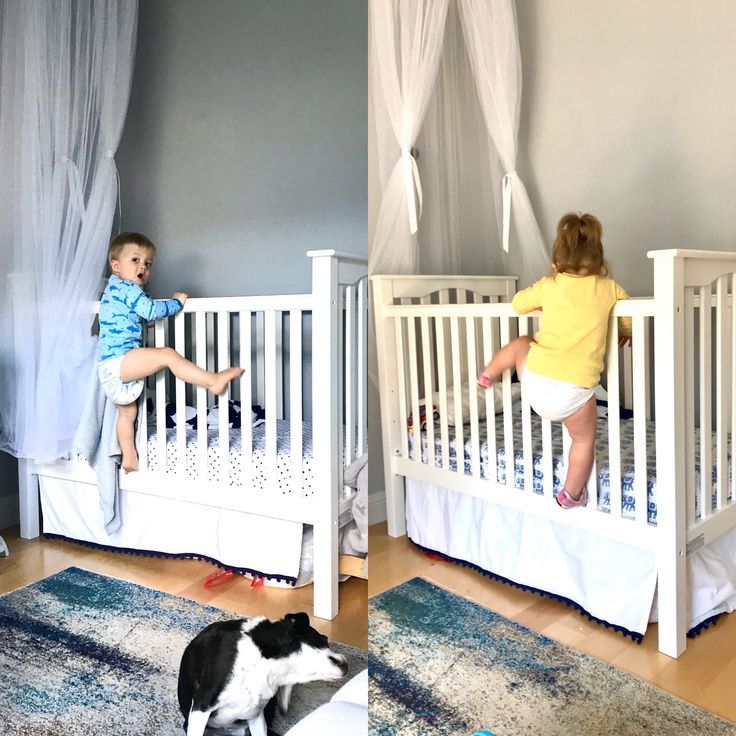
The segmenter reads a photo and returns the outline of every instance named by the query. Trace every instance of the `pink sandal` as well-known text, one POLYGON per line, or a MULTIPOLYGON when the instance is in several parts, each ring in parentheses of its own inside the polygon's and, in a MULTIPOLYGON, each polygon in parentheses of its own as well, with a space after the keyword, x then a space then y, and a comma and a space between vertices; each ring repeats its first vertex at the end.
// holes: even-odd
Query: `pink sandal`
POLYGON ((494 383, 494 379, 492 379, 487 373, 481 372, 477 379, 477 383, 480 388, 488 388, 494 383))
POLYGON ((569 509, 579 507, 583 507, 587 505, 588 499, 587 487, 584 487, 579 498, 577 499, 573 499, 564 487, 556 497, 556 501, 559 506, 565 509, 569 509))

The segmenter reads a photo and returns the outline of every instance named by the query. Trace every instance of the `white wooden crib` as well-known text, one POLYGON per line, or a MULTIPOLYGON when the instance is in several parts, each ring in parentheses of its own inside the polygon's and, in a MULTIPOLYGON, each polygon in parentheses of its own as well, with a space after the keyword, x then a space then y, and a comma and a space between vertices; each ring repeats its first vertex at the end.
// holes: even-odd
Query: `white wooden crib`
MULTIPOLYGON (((574 540, 576 549, 584 549, 586 536, 612 540, 651 553, 659 614, 659 651, 676 658, 686 649, 688 586, 694 584, 687 567, 690 557, 730 534, 736 525, 736 506, 730 485, 736 459, 731 440, 736 434, 736 253, 680 250, 650 251, 654 267, 654 297, 619 302, 612 312, 604 381, 608 391, 608 417, 599 418, 598 463, 607 455, 608 471, 603 476, 595 466, 588 484, 590 500, 586 509, 562 510, 553 501, 553 478, 564 478, 564 469, 553 467, 553 434, 562 427, 539 419, 523 401, 515 412, 511 375, 505 375, 497 407, 491 390, 478 402, 470 400, 478 371, 500 346, 519 334, 534 334, 541 314, 517 316, 508 303, 515 290, 515 279, 506 277, 420 276, 371 276, 376 326, 389 535, 406 534, 405 485, 421 482, 421 487, 446 489, 475 504, 478 498, 521 515, 548 523, 574 540), (617 319, 626 315, 633 319, 632 348, 619 348, 617 319), (623 435, 633 438, 633 448, 622 463, 623 435), (632 419, 620 419, 619 406, 633 409, 632 419), (426 428, 418 432, 413 418, 427 416, 426 428), (656 524, 650 487, 656 476, 656 524), (464 392, 465 409, 453 398, 464 392), (440 417, 431 420, 431 401, 440 417), (515 458, 513 472, 507 458, 515 458), (535 467, 533 444, 538 447, 535 467)), ((445 552, 457 538, 470 535, 469 548, 482 548, 486 540, 463 524, 459 513, 425 546, 445 552)), ((596 560, 576 560, 583 574, 596 560)), ((447 512, 438 505, 425 518, 447 512)), ((733 590, 736 573, 726 583, 733 590)), ((724 562, 733 567, 732 551, 724 562)))
POLYGON ((149 326, 148 345, 172 346, 199 365, 216 370, 239 364, 247 371, 218 399, 203 388, 188 386, 164 370, 149 380, 144 395, 154 412, 141 412, 137 445, 140 457, 140 472, 120 476, 121 540, 106 539, 98 514, 95 471, 79 456, 43 465, 20 461, 21 536, 31 539, 40 533, 39 480, 53 479, 72 482, 67 500, 51 493, 44 509, 44 523, 75 527, 72 539, 117 548, 207 558, 234 569, 261 570, 245 561, 213 558, 205 541, 228 535, 227 544, 238 558, 239 535, 247 535, 245 523, 265 526, 271 520, 313 525, 314 583, 314 614, 331 620, 338 611, 338 528, 349 519, 353 490, 343 485, 343 470, 367 450, 367 334, 367 258, 326 249, 307 253, 312 263, 312 292, 304 294, 189 299, 180 314, 149 326), (242 424, 239 430, 229 428, 229 399, 240 401, 242 424), (256 429, 250 419, 253 404, 265 408, 265 421, 256 429), (157 541, 157 533, 175 526, 178 542, 157 541), (196 408, 196 429, 186 428, 186 406, 196 408), (208 406, 218 406, 217 426, 207 426, 208 406), (167 410, 176 419, 175 429, 166 430, 167 410))

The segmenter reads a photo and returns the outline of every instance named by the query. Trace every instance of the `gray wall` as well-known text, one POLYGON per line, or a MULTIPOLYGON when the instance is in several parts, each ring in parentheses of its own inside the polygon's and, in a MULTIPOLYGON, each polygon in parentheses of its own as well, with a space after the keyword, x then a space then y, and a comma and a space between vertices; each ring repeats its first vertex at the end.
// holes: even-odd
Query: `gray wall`
POLYGON ((616 278, 634 295, 649 295, 652 290, 652 267, 645 251, 658 248, 736 249, 736 150, 732 141, 736 123, 736 96, 729 91, 736 62, 736 5, 730 0, 705 0, 695 3, 684 0, 599 0, 593 4, 584 0, 526 0, 517 3, 524 79, 520 148, 523 152, 520 164, 543 233, 551 240, 558 218, 565 210, 588 210, 600 217, 604 227, 604 244, 616 278))
MULTIPOLYGON (((652 267, 645 251, 659 248, 736 249, 736 146, 736 99, 731 82, 736 63, 736 4, 728 0, 647 0, 520 0, 517 5, 523 74, 523 88, 518 169, 527 186, 543 234, 550 244, 558 218, 567 210, 593 211, 603 222, 605 248, 616 278, 635 296, 652 293, 652 267)), ((488 248, 497 262, 497 242, 466 242, 464 263, 484 263, 478 254, 488 248)), ((382 468, 372 456, 371 487, 374 494, 383 490, 382 468)), ((375 413, 372 417, 371 447, 379 447, 375 413)), ((372 222, 378 209, 373 204, 370 216, 372 222)), ((377 184, 371 170, 371 188, 377 184)))
POLYGON ((367 3, 363 0, 144 0, 140 5, 137 57, 128 116, 117 159, 122 185, 122 230, 143 230, 158 244, 158 254, 150 285, 151 296, 162 297, 181 289, 193 296, 219 296, 310 291, 310 264, 304 253, 310 249, 332 248, 367 253, 367 3))

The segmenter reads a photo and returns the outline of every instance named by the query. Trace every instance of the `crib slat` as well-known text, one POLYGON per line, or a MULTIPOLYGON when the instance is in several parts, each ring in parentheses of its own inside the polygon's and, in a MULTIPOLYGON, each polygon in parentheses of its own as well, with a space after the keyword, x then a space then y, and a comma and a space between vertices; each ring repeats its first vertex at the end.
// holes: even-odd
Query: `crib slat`
MULTIPOLYGON (((198 473, 200 479, 204 482, 207 478, 207 454, 208 450, 207 443, 207 389, 197 385, 196 390, 197 443, 197 448, 196 452, 198 473)), ((206 312, 195 312, 195 342, 196 340, 195 357, 196 363, 199 367, 207 369, 207 347, 206 312)))
POLYGON ((459 324, 458 317, 452 316, 450 322, 452 369, 452 378, 454 417, 455 424, 454 428, 455 440, 456 468, 459 473, 464 473, 464 439, 462 413, 462 377, 459 324))
POLYGON ((645 415, 647 420, 652 420, 653 416, 652 409, 652 368, 653 364, 650 345, 651 335, 651 330, 650 328, 652 320, 651 316, 644 319, 644 340, 645 360, 646 370, 642 378, 644 384, 645 396, 645 415))
MULTIPOLYGON (((501 346, 500 323, 499 319, 493 319, 491 322, 491 335, 492 355, 499 351, 501 346)), ((490 297, 490 303, 498 303, 499 299, 496 297, 490 297)))
POLYGON ((712 337, 711 306, 711 285, 700 287, 700 310, 699 314, 700 342, 700 475, 700 502, 701 520, 712 515, 712 421, 711 417, 712 405, 711 365, 712 361, 711 348, 712 337))
POLYGON ((253 476, 252 471, 252 435, 253 431, 252 420, 252 384, 253 378, 252 371, 251 348, 252 340, 251 336, 252 314, 251 310, 239 311, 239 335, 240 355, 239 366, 244 367, 246 371, 241 380, 241 475, 243 485, 247 488, 252 487, 253 476))
POLYGON ((429 322, 427 317, 421 317, 420 322, 421 326, 423 381, 425 401, 426 405, 425 410, 427 417, 427 445, 429 449, 427 461, 431 468, 435 466, 435 431, 433 415, 434 405, 433 385, 431 365, 430 338, 429 322))
POLYGON ((398 395, 401 425, 400 429, 402 458, 409 459, 409 449, 408 434, 406 430, 409 413, 407 407, 406 354, 407 348, 404 342, 404 320, 397 316, 394 320, 395 325, 396 345, 396 353, 398 365, 397 369, 397 373, 399 385, 398 395))
MULTIPOLYGON (((612 517, 619 518, 622 514, 622 497, 623 493, 621 467, 620 414, 620 395, 619 388, 620 372, 618 339, 618 318, 611 318, 609 325, 608 338, 607 386, 608 414, 607 421, 608 429, 609 468, 610 490, 610 512, 612 517)), ((641 514, 641 506, 636 501, 636 515, 641 514)))
MULTIPOLYGON (((228 385, 225 390, 218 398, 218 439, 220 455, 218 471, 220 483, 230 483, 230 453, 229 430, 229 408, 230 386, 228 385)), ((220 371, 230 367, 230 317, 228 312, 220 310, 217 314, 217 370, 220 371)))
POLYGON ((450 470, 449 459, 449 427, 447 405, 447 388, 448 384, 447 371, 447 354, 445 344, 445 320, 441 316, 435 320, 435 330, 437 350, 437 359, 439 402, 438 408, 440 419, 441 457, 441 467, 446 470, 450 470))
POLYGON ((358 350, 358 369, 357 374, 358 396, 358 406, 357 415, 358 429, 357 433, 358 451, 359 457, 367 451, 367 392, 368 388, 367 373, 367 320, 368 314, 367 303, 367 277, 359 280, 358 295, 358 328, 357 332, 358 350))
MULTIPOLYGON (((636 517, 637 523, 645 526, 648 522, 648 489, 646 419, 645 409, 646 399, 645 385, 643 381, 638 381, 633 385, 634 433, 634 491, 637 512, 636 517)), ((647 369, 646 362, 645 335, 644 322, 646 318, 638 315, 632 319, 632 369, 633 375, 644 376, 647 369)))
POLYGON ((278 484, 277 451, 277 421, 278 417, 277 398, 277 383, 278 379, 276 355, 277 351, 276 310, 267 310, 264 314, 264 346, 266 430, 265 435, 265 460, 266 476, 270 485, 276 488, 278 484))
MULTIPOLYGON (((414 459, 420 462, 424 462, 422 443, 421 418, 419 399, 417 345, 416 327, 415 318, 411 317, 407 320, 407 345, 409 353, 409 370, 408 374, 409 380, 409 393, 411 406, 412 424, 412 429, 414 441, 414 459)), ((427 448, 430 453, 432 448, 427 448)))
MULTIPOLYGON (((515 477, 515 461, 513 441, 513 419, 511 411, 511 395, 510 390, 511 370, 506 370, 503 374, 503 415, 504 437, 504 445, 506 476, 506 484, 507 488, 513 489, 515 477)), ((504 346, 510 342, 510 317, 501 317, 500 322, 501 342, 504 346)))
MULTIPOLYGON (((534 476, 534 464, 532 444, 531 410, 528 402, 522 401, 521 409, 522 415, 522 445, 524 476, 524 490, 528 492, 533 492, 534 488, 533 480, 534 476)), ((529 335, 529 319, 522 316, 519 320, 519 335, 529 335)))
POLYGON ((470 434, 470 443, 471 475, 475 478, 480 478, 480 459, 478 417, 478 403, 476 383, 477 369, 475 323, 474 317, 466 317, 466 328, 467 364, 468 387, 470 434))
MULTIPOLYGON (((156 393, 155 405, 157 441, 156 444, 159 467, 159 471, 166 472, 167 465, 166 460, 166 416, 165 412, 166 396, 166 369, 162 369, 156 373, 155 381, 156 393)), ((154 325, 154 333, 155 347, 160 348, 165 347, 166 343, 165 332, 165 324, 166 320, 157 320, 154 325)))
POLYGON ((547 419, 542 419, 542 454, 543 490, 545 497, 552 498, 554 494, 554 461, 552 445, 552 427, 551 422, 547 419))
POLYGON ((586 484, 588 492, 588 496, 589 500, 587 506, 587 510, 592 511, 597 511, 598 507, 598 497, 599 493, 598 484, 597 459, 595 453, 595 447, 591 471, 586 484))
MULTIPOLYGON (((440 305, 451 303, 451 298, 450 289, 442 289, 437 294, 437 300, 440 305)), ((451 362, 451 354, 448 352, 444 354, 443 358, 445 362, 444 369, 444 374, 447 375, 452 371, 451 362)))
POLYGON ((302 310, 291 310, 289 319, 290 339, 289 353, 290 373, 290 400, 289 404, 292 477, 292 489, 301 497, 303 490, 302 465, 303 460, 302 409, 303 404, 302 389, 302 310))
POLYGON ((278 419, 284 419, 284 382, 283 349, 283 312, 278 309, 275 313, 274 341, 275 359, 274 369, 276 396, 276 415, 278 419))
MULTIPOLYGON (((684 387, 685 397, 685 425, 684 429, 686 454, 685 460, 686 472, 686 507, 687 527, 691 529, 695 516, 695 444, 694 423, 695 401, 695 377, 694 368, 695 352, 685 351, 684 387)), ((687 346, 694 346, 694 288, 685 288, 684 343, 687 346)))
POLYGON ((257 311, 255 314, 255 356, 256 354, 255 369, 256 403, 265 406, 265 365, 262 359, 257 358, 264 355, 264 311, 257 311))
POLYGON ((730 299, 730 315, 731 319, 730 330, 730 347, 731 351, 730 372, 728 379, 730 387, 731 406, 730 407, 730 470, 731 486, 736 482, 736 274, 732 274, 730 281, 731 290, 730 299))
MULTIPOLYGON (((633 409, 633 382, 632 365, 630 360, 625 360, 623 366, 623 371, 624 397, 623 406, 628 409, 633 409)), ((628 350, 630 348, 624 348, 624 350, 628 350)))
POLYGON ((138 419, 137 449, 139 457, 139 466, 140 470, 148 470, 148 418, 147 403, 149 391, 147 379, 144 379, 144 383, 142 407, 138 419))
POLYGON ((727 441, 727 429, 730 423, 730 347, 729 342, 727 305, 728 277, 723 276, 718 279, 716 289, 716 322, 717 328, 716 341, 716 447, 717 491, 716 503, 718 511, 726 505, 728 492, 727 441))
MULTIPOLYGON (((497 480, 497 463, 498 459, 497 451, 495 415, 494 387, 490 387, 485 391, 487 454, 488 458, 487 467, 487 477, 494 484, 497 480)), ((483 345, 483 360, 484 366, 490 362, 494 354, 495 338, 493 326, 497 327, 496 320, 490 317, 482 317, 483 345)))
POLYGON ((350 285, 345 288, 345 305, 344 350, 339 352, 344 365, 344 370, 340 373, 343 377, 345 451, 344 465, 348 466, 354 459, 354 425, 355 419, 354 415, 355 403, 354 394, 355 384, 352 377, 355 370, 354 363, 355 308, 354 286, 350 285))
POLYGON ((206 334, 208 335, 207 346, 207 370, 214 371, 215 369, 215 346, 214 342, 215 328, 215 312, 206 312, 206 334))
MULTIPOLYGON (((182 476, 186 474, 186 417, 185 413, 186 405, 186 388, 183 380, 175 378, 176 436, 177 457, 176 472, 182 476)), ((186 347, 185 338, 185 314, 182 310, 174 318, 174 341, 175 349, 180 355, 185 356, 186 347)))

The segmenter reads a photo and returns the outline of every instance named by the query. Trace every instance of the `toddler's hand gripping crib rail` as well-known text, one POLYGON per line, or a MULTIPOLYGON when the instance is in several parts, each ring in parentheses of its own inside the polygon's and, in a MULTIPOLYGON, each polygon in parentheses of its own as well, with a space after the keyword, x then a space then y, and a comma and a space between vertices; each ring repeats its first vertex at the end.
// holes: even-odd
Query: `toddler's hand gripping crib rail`
MULTIPOLYGON (((554 457, 562 425, 539 419, 525 402, 515 405, 516 387, 507 371, 501 386, 476 396, 475 376, 498 348, 519 334, 534 334, 541 313, 519 316, 510 307, 516 280, 508 277, 372 276, 372 297, 375 310, 389 535, 406 534, 405 486, 421 481, 421 488, 436 488, 474 503, 471 496, 525 516, 548 520, 575 540, 595 534, 651 553, 659 610, 659 650, 675 658, 686 648, 688 598, 686 566, 689 556, 736 527, 736 508, 730 483, 736 460, 731 441, 736 434, 736 310, 734 306, 736 253, 671 250, 649 252, 654 264, 654 297, 618 302, 611 315, 604 382, 608 387, 608 412, 599 418, 597 461, 588 484, 590 500, 586 509, 562 510, 552 500, 565 475, 560 456, 554 457), (633 318, 632 348, 619 348, 617 317, 633 318), (617 407, 633 409, 628 415, 617 407)), ((482 547, 488 538, 445 518, 436 539, 422 545, 433 549, 453 548, 454 538, 471 535, 467 548, 482 547)), ((427 518, 441 512, 427 502, 427 518)), ((569 439, 562 437, 565 462, 569 439)), ((591 566, 596 561, 583 559, 576 564, 591 566)), ((720 610, 733 610, 733 600, 720 610)))
POLYGON ((227 566, 254 572, 264 568, 223 559, 210 551, 209 542, 221 542, 237 555, 244 516, 264 526, 272 519, 296 522, 299 536, 295 544, 299 554, 302 524, 313 525, 314 585, 314 614, 319 617, 332 619, 338 611, 338 529, 350 516, 353 491, 343 485, 343 470, 367 450, 367 258, 328 250, 308 252, 312 260, 312 291, 308 294, 189 299, 178 316, 149 325, 148 345, 171 346, 199 365, 215 371, 238 364, 247 370, 217 399, 203 388, 188 386, 165 370, 148 379, 143 399, 153 410, 140 412, 137 443, 141 471, 119 476, 122 537, 107 540, 95 499, 85 507, 92 518, 76 522, 78 495, 96 487, 96 472, 79 456, 43 465, 20 460, 21 536, 29 539, 39 535, 39 478, 73 481, 73 501, 56 500, 57 508, 44 508, 45 521, 63 525, 59 518, 71 519, 75 532, 52 531, 61 536, 117 548, 208 558, 227 566), (266 411, 262 422, 251 422, 251 406, 260 405, 266 411), (233 406, 231 400, 239 401, 240 429, 233 429, 233 406), (164 540, 164 528, 175 529, 176 541, 164 540), (134 513, 146 499, 153 505, 134 513), (213 539, 226 533, 230 539, 213 539))

